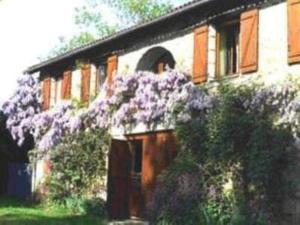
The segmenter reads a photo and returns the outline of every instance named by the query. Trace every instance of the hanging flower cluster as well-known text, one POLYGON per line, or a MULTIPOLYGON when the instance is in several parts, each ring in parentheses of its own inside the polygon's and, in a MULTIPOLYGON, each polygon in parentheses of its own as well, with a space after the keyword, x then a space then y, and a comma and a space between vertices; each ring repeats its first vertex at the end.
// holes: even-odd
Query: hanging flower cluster
MULTIPOLYGON (((148 72, 139 72, 128 75, 116 75, 112 85, 106 85, 105 89, 108 94, 99 96, 87 109, 79 111, 70 103, 64 103, 55 107, 54 109, 44 112, 40 112, 39 92, 38 81, 29 75, 23 76, 18 82, 19 86, 18 90, 15 94, 3 107, 5 115, 8 117, 7 126, 14 138, 21 144, 24 140, 26 133, 31 133, 34 137, 39 149, 44 150, 50 149, 61 141, 66 135, 85 130, 101 128, 102 129, 108 129, 112 127, 133 127, 141 123, 149 126, 159 124, 165 125, 174 124, 177 122, 189 122, 195 119, 205 119, 213 110, 217 106, 218 100, 218 95, 213 95, 202 89, 194 85, 186 74, 174 70, 171 70, 159 75, 148 72)), ((289 123, 298 128, 300 117, 300 107, 298 89, 291 81, 284 84, 273 86, 262 86, 257 88, 254 95, 250 98, 240 99, 246 109, 259 113, 278 112, 280 115, 279 123, 289 123)))
MULTIPOLYGON (((149 125, 155 123, 161 123, 165 122, 168 102, 175 91, 185 84, 189 82, 188 77, 184 74, 174 71, 169 71, 160 75, 147 72, 141 72, 128 76, 117 76, 116 78, 114 96, 115 96, 122 101, 112 119, 113 126, 118 126, 130 124, 136 124, 141 123, 149 125)), ((115 103, 119 104, 120 100, 115 103)))
POLYGON ((194 118, 205 119, 207 115, 211 112, 215 106, 217 99, 217 97, 210 94, 201 89, 195 87, 194 83, 189 82, 175 89, 171 94, 169 99, 167 103, 167 108, 168 116, 170 116, 176 121, 185 123, 190 121, 194 118))
POLYGON ((130 125, 131 127, 140 124, 152 125, 157 124, 167 124, 174 123, 177 118, 181 120, 187 121, 186 117, 192 118, 193 112, 208 112, 213 106, 213 96, 208 95, 204 90, 200 89, 190 82, 187 75, 173 70, 159 75, 148 72, 139 72, 129 75, 116 75, 112 86, 106 86, 106 91, 110 94, 104 98, 102 97, 96 99, 89 109, 81 115, 81 119, 85 127, 94 128, 102 128, 126 126, 130 125), (177 116, 176 111, 173 107, 177 107, 180 104, 184 105, 190 103, 185 107, 183 107, 184 112, 177 116), (176 100, 176 104, 172 103, 176 100))
MULTIPOLYGON (((38 143, 38 148, 43 151, 47 150, 54 146, 58 144, 65 135, 71 131, 75 133, 74 126, 75 128, 74 122, 75 124, 76 117, 72 116, 74 108, 71 103, 63 103, 58 105, 55 109, 43 112, 38 114, 33 117, 33 121, 31 129, 31 132, 38 143)), ((76 123, 76 127, 78 126, 76 123)))
POLYGON ((261 114, 274 114, 274 113, 278 115, 277 124, 287 124, 297 131, 298 129, 300 118, 300 97, 299 88, 296 81, 286 81, 280 84, 267 86, 258 86, 255 88, 254 95, 249 99, 241 99, 245 108, 249 111, 254 112, 261 114))
POLYGON ((11 133, 13 138, 18 141, 18 145, 22 145, 25 139, 26 135, 31 129, 33 122, 33 117, 41 111, 40 104, 40 91, 39 84, 38 80, 34 77, 29 75, 22 75, 17 81, 17 89, 13 96, 7 101, 2 106, 4 114, 7 116, 7 127, 11 133))

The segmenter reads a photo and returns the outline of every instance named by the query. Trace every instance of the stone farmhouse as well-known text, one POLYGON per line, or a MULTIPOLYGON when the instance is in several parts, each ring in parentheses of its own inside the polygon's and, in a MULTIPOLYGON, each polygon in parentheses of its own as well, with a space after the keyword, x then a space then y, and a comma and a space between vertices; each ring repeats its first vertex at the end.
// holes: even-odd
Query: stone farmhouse
MULTIPOLYGON (((59 102, 76 98, 87 104, 97 93, 101 92, 104 82, 112 82, 112 78, 116 73, 125 75, 140 70, 152 71, 159 75, 168 67, 183 70, 189 73, 193 82, 198 85, 205 85, 209 87, 215 87, 221 82, 246 82, 250 80, 259 78, 269 82, 278 82, 289 76, 298 76, 300 71, 300 0, 194 0, 186 4, 174 9, 162 16, 120 31, 112 35, 85 45, 26 69, 27 74, 39 73, 42 89, 44 110, 48 110, 59 102)), ((132 217, 142 217, 145 206, 154 189, 157 177, 170 163, 176 154, 176 145, 172 130, 161 127, 156 130, 149 130, 141 125, 128 134, 117 130, 112 134, 113 140, 109 156, 108 189, 107 195, 110 217, 114 219, 120 219, 132 217), (132 161, 132 165, 128 167, 128 161, 132 161)), ((300 204, 295 204, 288 209, 297 225, 300 220, 300 204)), ((47 169, 40 163, 35 179, 39 179, 47 169)))

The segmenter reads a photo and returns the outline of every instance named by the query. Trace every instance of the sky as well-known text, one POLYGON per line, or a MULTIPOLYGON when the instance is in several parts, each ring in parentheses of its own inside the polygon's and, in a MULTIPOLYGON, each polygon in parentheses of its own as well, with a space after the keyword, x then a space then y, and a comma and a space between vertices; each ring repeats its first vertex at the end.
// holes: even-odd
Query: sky
MULTIPOLYGON (((0 82, 0 105, 12 95, 16 87, 17 79, 26 68, 39 62, 37 57, 44 55, 56 45, 59 36, 71 37, 77 30, 74 24, 73 19, 75 8, 83 4, 85 0, 0 0, 0 65, 1 69, 0 82)), ((182 4, 188 0, 172 0, 174 5, 182 4)))

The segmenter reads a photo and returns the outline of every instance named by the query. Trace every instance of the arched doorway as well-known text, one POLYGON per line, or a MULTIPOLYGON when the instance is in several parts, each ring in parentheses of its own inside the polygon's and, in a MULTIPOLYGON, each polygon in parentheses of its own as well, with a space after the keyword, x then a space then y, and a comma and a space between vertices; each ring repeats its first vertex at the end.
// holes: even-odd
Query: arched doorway
POLYGON ((139 61, 137 65, 136 71, 151 71, 155 73, 161 73, 166 70, 167 67, 174 69, 176 63, 173 56, 170 51, 162 47, 154 47, 146 52, 139 61))

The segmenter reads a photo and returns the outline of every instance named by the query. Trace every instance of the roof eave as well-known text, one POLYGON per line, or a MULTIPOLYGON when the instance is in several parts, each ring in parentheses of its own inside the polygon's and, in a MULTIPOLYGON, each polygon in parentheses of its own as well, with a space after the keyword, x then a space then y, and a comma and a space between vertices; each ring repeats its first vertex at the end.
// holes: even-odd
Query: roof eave
POLYGON ((62 60, 65 60, 79 54, 97 47, 113 41, 131 33, 133 33, 139 30, 155 24, 163 22, 173 17, 184 13, 208 3, 216 1, 217 0, 204 0, 200 1, 197 1, 178 7, 178 9, 149 21, 143 23, 120 31, 105 38, 100 39, 77 48, 69 51, 63 54, 48 60, 35 65, 30 67, 23 72, 27 74, 31 74, 37 72, 45 67, 50 66, 62 60))

